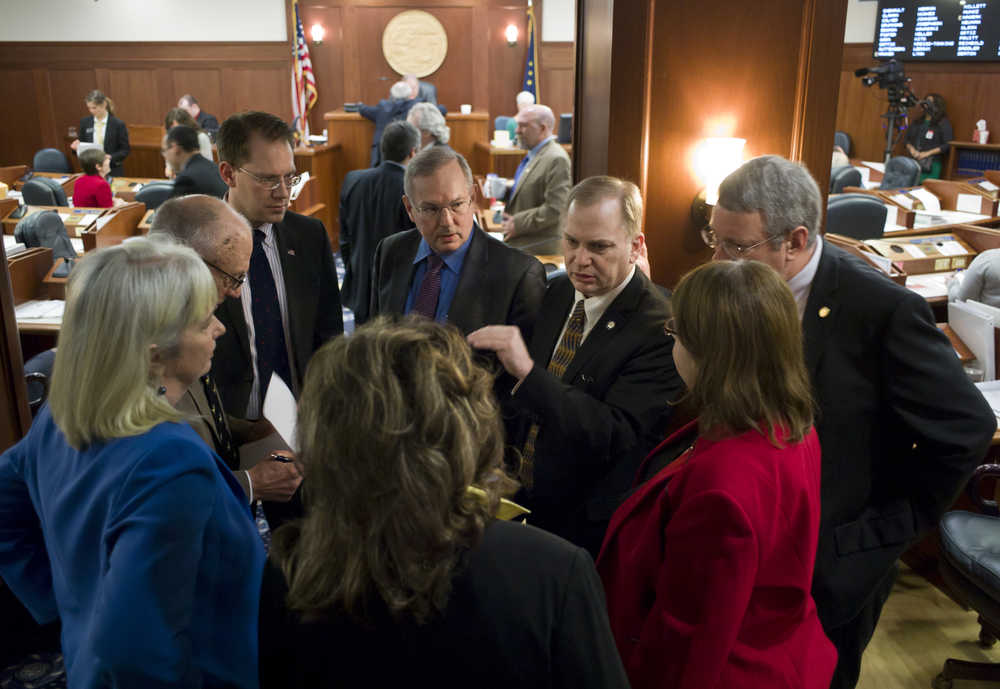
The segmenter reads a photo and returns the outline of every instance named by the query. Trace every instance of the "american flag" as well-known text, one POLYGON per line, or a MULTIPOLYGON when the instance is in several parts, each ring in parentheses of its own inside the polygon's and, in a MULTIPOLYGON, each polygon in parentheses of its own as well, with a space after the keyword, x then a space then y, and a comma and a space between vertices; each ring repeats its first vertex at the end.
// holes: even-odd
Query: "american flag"
POLYGON ((296 38, 292 71, 292 93, 294 120, 295 126, 304 143, 308 141, 309 133, 308 114, 318 99, 318 95, 309 52, 299 11, 298 0, 293 0, 293 7, 296 29, 296 38))

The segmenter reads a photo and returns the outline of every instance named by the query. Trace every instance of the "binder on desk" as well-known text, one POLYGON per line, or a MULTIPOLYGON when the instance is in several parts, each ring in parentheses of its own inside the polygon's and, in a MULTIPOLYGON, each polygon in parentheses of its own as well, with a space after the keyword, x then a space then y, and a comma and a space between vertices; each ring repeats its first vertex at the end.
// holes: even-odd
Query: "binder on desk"
POLYGON ((966 302, 949 302, 948 307, 948 324, 972 352, 983 368, 985 381, 996 380, 997 367, 998 335, 997 326, 1000 322, 1000 310, 974 301, 966 302))

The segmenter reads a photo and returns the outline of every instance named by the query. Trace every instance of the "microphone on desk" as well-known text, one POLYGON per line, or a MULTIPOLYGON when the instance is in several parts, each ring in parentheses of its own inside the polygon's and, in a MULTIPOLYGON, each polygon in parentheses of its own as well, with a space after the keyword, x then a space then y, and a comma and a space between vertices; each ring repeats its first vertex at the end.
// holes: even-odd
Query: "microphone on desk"
POLYGON ((870 69, 866 67, 855 69, 854 74, 857 78, 865 75, 869 73, 870 69))

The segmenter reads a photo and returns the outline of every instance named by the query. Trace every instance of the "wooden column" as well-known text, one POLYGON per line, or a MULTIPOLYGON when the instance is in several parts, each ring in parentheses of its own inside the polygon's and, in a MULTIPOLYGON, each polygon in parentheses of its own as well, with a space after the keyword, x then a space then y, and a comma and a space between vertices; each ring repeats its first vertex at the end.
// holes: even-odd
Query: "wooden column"
POLYGON ((0 452, 14 444, 27 432, 31 419, 28 407, 22 355, 14 313, 14 302, 6 255, 0 242, 0 263, 3 267, 3 273, 0 277, 0 377, 2 377, 2 390, 0 390, 0 452))

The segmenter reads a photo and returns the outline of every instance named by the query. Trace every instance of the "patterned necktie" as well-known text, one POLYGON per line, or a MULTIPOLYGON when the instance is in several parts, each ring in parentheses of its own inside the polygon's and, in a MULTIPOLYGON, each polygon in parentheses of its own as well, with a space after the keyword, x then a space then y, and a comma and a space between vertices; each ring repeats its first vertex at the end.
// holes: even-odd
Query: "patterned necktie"
POLYGON ((237 470, 240 464, 238 452, 233 442, 232 435, 221 402, 217 389, 209 373, 200 378, 212 418, 213 424, 211 428, 215 443, 215 448, 218 454, 232 470, 237 470))
POLYGON ((420 314, 431 320, 435 320, 441 285, 441 272, 444 264, 440 257, 433 253, 428 256, 428 269, 424 276, 411 309, 412 313, 420 314))
MULTIPOLYGON (((581 343, 586 319, 584 300, 580 299, 576 304, 562 337, 548 365, 547 370, 558 378, 562 377, 573 358, 581 343)), ((530 428, 524 444, 519 472, 519 480, 526 489, 530 490, 533 484, 533 463, 535 452, 535 444, 539 430, 539 423, 533 423, 530 428)))
POLYGON ((257 367, 260 395, 260 401, 264 399, 272 372, 276 373, 292 388, 292 380, 288 354, 274 277, 263 246, 265 235, 263 231, 254 229, 254 243, 250 264, 249 277, 252 299, 252 312, 255 340, 257 367))

